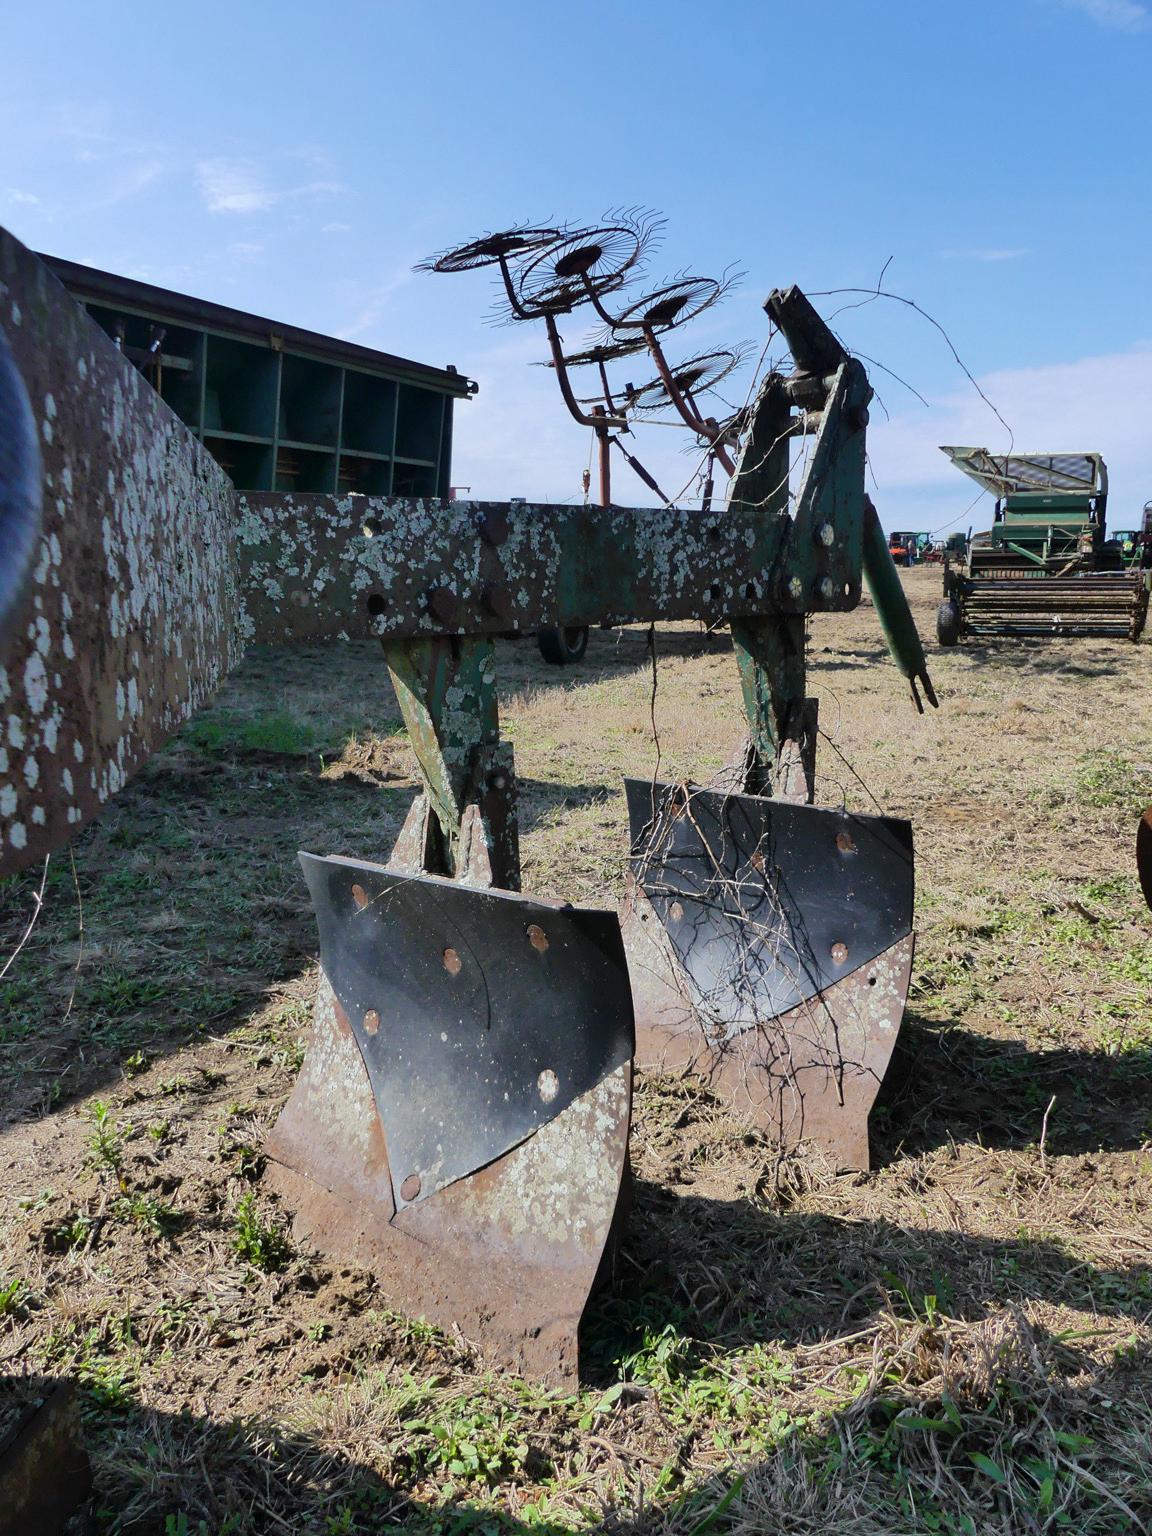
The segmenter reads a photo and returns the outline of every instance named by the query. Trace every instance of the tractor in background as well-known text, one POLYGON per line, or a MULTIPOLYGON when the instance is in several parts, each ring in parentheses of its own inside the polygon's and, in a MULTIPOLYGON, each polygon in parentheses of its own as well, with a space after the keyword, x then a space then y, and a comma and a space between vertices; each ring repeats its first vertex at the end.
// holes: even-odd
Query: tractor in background
POLYGON ((932 550, 933 544, 932 536, 927 532, 897 531, 889 535, 889 551, 896 566, 910 566, 920 563, 926 559, 932 550))

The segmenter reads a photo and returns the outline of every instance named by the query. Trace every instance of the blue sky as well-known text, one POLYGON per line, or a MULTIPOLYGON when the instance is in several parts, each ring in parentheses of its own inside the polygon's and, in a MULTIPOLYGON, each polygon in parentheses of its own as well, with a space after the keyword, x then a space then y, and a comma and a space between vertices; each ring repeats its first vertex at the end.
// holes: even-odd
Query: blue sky
MULTIPOLYGON (((1112 525, 1132 524, 1152 490, 1152 111, 1152 8, 1134 0, 897 0, 809 5, 733 0, 714 8, 679 0, 586 8, 525 0, 351 0, 173 4, 71 0, 19 7, 8 0, 0 65, 0 221, 31 246, 465 372, 480 381, 480 396, 459 408, 454 480, 481 495, 564 499, 578 493, 589 442, 560 404, 536 327, 492 328, 486 277, 413 275, 418 258, 486 229, 521 220, 594 221, 609 206, 645 203, 669 219, 651 274, 742 268, 741 289, 681 336, 687 352, 764 336, 763 296, 794 280, 810 291, 872 285, 891 257, 884 284, 932 313, 1009 424, 1018 448, 1100 448, 1112 468, 1112 525)), ((878 369, 870 444, 877 502, 889 528, 987 521, 987 506, 965 513, 975 491, 935 449, 940 442, 1008 443, 935 330, 906 307, 882 300, 835 318, 844 340, 915 386, 930 408, 878 369)), ((670 486, 693 468, 670 431, 638 447, 670 486)), ((647 498, 622 469, 616 498, 647 498)))

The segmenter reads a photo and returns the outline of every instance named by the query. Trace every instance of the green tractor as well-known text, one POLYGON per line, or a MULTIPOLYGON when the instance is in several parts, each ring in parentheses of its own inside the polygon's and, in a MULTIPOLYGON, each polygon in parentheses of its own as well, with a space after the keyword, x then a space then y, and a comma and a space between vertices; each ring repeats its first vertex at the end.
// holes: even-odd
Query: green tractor
POLYGON ((1111 536, 1111 540, 1119 545, 1122 562, 1128 568, 1143 566, 1152 563, 1152 500, 1144 505, 1142 525, 1140 529, 1118 530, 1111 536))
POLYGON ((1126 560, 1122 542, 1106 537, 1107 469, 1100 453, 995 455, 983 448, 944 447, 954 464, 996 497, 993 528, 969 541, 966 560, 945 562, 943 599, 936 614, 938 643, 949 647, 970 636, 1110 635, 1138 639, 1145 622, 1149 597, 1143 538, 1133 558, 1126 560))

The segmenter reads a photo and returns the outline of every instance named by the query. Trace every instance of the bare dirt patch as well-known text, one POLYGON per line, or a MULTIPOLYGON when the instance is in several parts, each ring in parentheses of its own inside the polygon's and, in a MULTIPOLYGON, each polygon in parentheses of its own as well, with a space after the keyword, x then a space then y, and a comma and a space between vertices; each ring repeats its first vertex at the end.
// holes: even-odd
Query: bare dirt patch
MULTIPOLYGON (((1152 1523, 1152 946, 1131 857, 1135 814, 1152 796, 1152 651, 1093 639, 931 651, 941 711, 917 718, 868 608, 813 623, 809 651, 822 713, 821 799, 912 817, 918 854, 918 954, 898 1082, 874 1120, 874 1172, 837 1178, 814 1157, 783 1156, 690 1081, 640 1077, 633 1148, 637 1207, 615 1279, 588 1319, 588 1386, 567 1398, 486 1370, 462 1344, 404 1317, 371 1277, 290 1246, 285 1213, 261 1191, 261 1142, 299 1067, 315 983, 315 936, 295 850, 385 856, 416 785, 382 661, 374 647, 258 655, 48 872, 42 916, 0 987, 0 1371, 78 1376, 98 1478, 91 1529, 189 1536, 274 1532, 545 1530, 862 1532, 1142 1531, 1152 1523)), ((627 846, 621 775, 655 771, 671 776, 709 777, 740 736, 739 693, 727 638, 681 626, 656 629, 656 693, 644 630, 594 634, 585 663, 568 673, 545 667, 530 641, 500 648, 505 715, 521 777, 526 888, 607 905, 619 895, 627 846)), ((0 887, 5 956, 26 927, 40 873, 0 887)), ((915 570, 906 579, 924 634, 930 633, 939 576, 915 570)))

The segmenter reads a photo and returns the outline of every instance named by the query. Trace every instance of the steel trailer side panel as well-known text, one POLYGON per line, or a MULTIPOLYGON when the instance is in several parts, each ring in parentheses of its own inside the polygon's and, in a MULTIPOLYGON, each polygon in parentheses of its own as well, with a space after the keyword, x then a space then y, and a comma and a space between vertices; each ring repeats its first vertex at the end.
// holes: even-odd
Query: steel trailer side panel
POLYGON ((0 876, 38 860, 75 834, 184 720, 206 700, 239 657, 232 484, 217 464, 37 259, 5 231, 0 231, 0 320, 33 409, 42 461, 43 519, 38 553, 0 672, 0 876))

